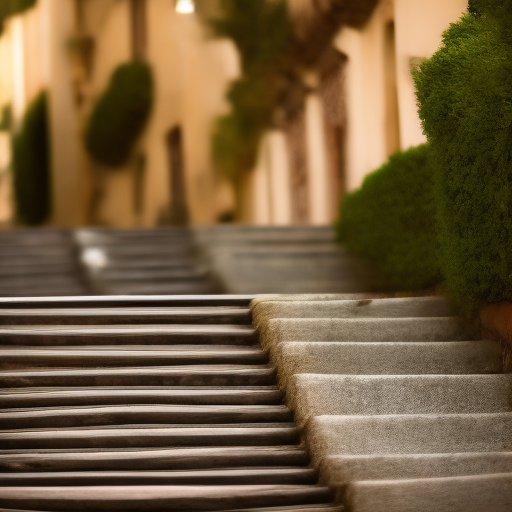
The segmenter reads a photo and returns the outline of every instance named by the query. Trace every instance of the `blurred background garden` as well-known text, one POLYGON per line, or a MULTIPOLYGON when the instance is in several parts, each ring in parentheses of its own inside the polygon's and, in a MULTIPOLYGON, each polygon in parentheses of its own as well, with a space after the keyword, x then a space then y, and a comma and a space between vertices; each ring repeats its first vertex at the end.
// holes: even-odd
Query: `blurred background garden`
MULTIPOLYGON (((140 229, 161 226, 200 228, 217 224, 275 228, 321 227, 344 244, 350 254, 372 261, 380 291, 398 290, 408 293, 448 293, 463 310, 470 311, 482 305, 512 298, 512 265, 510 261, 512 125, 510 1, 501 0, 431 0, 2 0, 0 7, 0 222, 3 230, 24 226, 77 228, 81 226, 140 229)), ((213 240, 203 230, 202 240, 213 240)))

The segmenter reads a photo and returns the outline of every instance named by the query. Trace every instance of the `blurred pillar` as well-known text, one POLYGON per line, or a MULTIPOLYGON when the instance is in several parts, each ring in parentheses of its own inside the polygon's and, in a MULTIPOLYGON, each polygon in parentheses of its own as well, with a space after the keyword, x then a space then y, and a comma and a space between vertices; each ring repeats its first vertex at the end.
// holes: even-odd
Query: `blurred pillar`
POLYGON ((269 189, 269 185, 268 163, 265 138, 263 138, 260 145, 256 166, 249 178, 250 201, 250 218, 246 220, 255 225, 269 225, 271 221, 270 212, 269 189))
POLYGON ((57 225, 66 226, 76 225, 82 222, 83 213, 81 193, 82 185, 80 181, 79 140, 78 126, 73 96, 72 79, 67 44, 73 35, 74 27, 74 21, 73 2, 64 2, 52 0, 40 0, 47 37, 47 49, 48 83, 51 163, 52 173, 52 223, 57 225))
POLYGON ((13 65, 12 82, 12 114, 14 123, 18 124, 21 120, 26 107, 25 76, 24 34, 23 20, 20 15, 11 20, 12 40, 12 61, 13 65))
POLYGON ((320 96, 315 92, 310 92, 306 98, 305 105, 305 114, 307 153, 308 170, 309 214, 309 220, 311 225, 324 225, 331 222, 331 215, 329 189, 329 171, 322 102, 320 96))
POLYGON ((272 130, 267 134, 265 142, 265 148, 267 165, 269 192, 270 222, 274 225, 289 225, 291 222, 291 193, 290 174, 288 157, 288 153, 285 133, 279 130, 272 130))

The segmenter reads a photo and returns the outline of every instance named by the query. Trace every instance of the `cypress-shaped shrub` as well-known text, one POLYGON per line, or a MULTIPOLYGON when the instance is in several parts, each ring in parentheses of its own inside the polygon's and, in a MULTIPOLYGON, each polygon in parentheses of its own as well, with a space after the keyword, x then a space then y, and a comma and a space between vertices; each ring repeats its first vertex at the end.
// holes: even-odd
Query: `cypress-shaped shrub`
POLYGON ((153 99, 153 83, 151 69, 146 63, 139 61, 133 61, 119 66, 114 71, 107 89, 99 99, 93 108, 85 134, 85 142, 87 150, 95 160, 105 165, 115 167, 123 165, 129 157, 134 144, 141 133, 149 116, 153 99))
POLYGON ((432 287, 441 282, 441 277, 437 257, 437 243, 435 221, 435 209, 433 197, 433 174, 428 145, 422 145, 391 155, 389 161, 365 178, 361 188, 344 196, 341 205, 341 215, 336 227, 339 240, 345 243, 350 250, 371 260, 381 273, 396 290, 417 290, 432 287))
POLYGON ((512 299, 512 0, 478 0, 470 2, 469 11, 444 33, 442 46, 431 58, 423 62, 415 76, 420 116, 432 150, 435 173, 435 188, 438 216, 441 264, 447 290, 459 306, 468 312, 483 304, 512 299))
POLYGON ((12 163, 14 192, 16 204, 16 215, 19 222, 31 225, 43 224, 50 212, 50 169, 49 138, 47 108, 47 94, 42 91, 28 107, 23 119, 21 127, 12 137, 12 163))

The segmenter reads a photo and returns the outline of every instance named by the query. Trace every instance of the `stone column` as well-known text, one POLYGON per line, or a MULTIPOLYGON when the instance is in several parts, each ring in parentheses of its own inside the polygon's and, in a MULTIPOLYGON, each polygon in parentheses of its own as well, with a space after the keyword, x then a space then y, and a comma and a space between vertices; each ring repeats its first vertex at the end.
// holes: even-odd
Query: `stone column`
POLYGON ((82 194, 84 189, 80 177, 79 138, 78 119, 73 97, 71 70, 68 52, 66 45, 73 33, 74 26, 73 9, 73 2, 67 1, 41 0, 42 13, 47 35, 47 43, 48 86, 52 183, 52 224, 63 226, 71 226, 80 223, 83 219, 84 207, 82 194))
POLYGON ((270 217, 271 224, 276 225, 289 225, 291 222, 291 192, 290 175, 288 153, 285 134, 280 130, 272 130, 266 136, 265 145, 267 160, 268 183, 269 187, 270 217))
POLYGON ((308 175, 309 215, 310 224, 315 225, 324 225, 331 222, 330 210, 329 187, 329 175, 327 149, 323 115, 323 108, 320 96, 315 92, 310 92, 306 98, 305 105, 305 116, 306 132, 308 175))

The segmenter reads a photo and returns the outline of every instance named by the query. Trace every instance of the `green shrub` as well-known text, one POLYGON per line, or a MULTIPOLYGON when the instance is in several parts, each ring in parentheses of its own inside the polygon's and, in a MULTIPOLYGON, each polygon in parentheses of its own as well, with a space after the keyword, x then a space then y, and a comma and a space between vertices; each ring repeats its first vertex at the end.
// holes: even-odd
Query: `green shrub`
POLYGON ((439 225, 440 261, 448 292, 463 310, 470 311, 483 304, 512 299, 512 0, 479 0, 470 2, 469 12, 444 33, 442 46, 431 58, 423 62, 415 76, 420 116, 432 150, 435 172, 435 191, 439 225))
POLYGON ((123 165, 127 160, 135 142, 142 131, 150 113, 153 97, 153 83, 151 69, 146 63, 135 61, 121 65, 114 70, 109 86, 93 108, 85 134, 85 142, 87 150, 95 160, 106 165, 115 167, 123 165))
MULTIPOLYGON (((232 83, 227 95, 227 99, 231 108, 231 112, 216 119, 212 135, 212 155, 216 170, 236 184, 255 166, 260 139, 264 131, 273 125, 274 112, 277 106, 283 103, 285 97, 290 103, 290 84, 297 81, 290 56, 293 41, 291 25, 288 16, 286 2, 270 0, 243 2, 239 0, 221 0, 218 4, 218 17, 207 18, 206 22, 215 36, 231 38, 239 52, 242 70, 242 77, 232 83)), ((204 5, 212 0, 204 0, 197 5, 204 5)))
POLYGON ((383 166, 365 178, 361 188, 345 196, 342 201, 340 219, 337 225, 338 237, 355 253, 370 259, 394 288, 402 290, 417 290, 432 287, 439 283, 441 279, 437 258, 437 247, 435 223, 435 210, 433 196, 433 176, 428 145, 422 145, 403 152, 395 152, 383 166))
POLYGON ((30 8, 35 4, 37 0, 0 0, 0 33, 2 32, 4 23, 7 18, 14 15, 21 13, 26 10, 30 8))
POLYGON ((26 111, 20 130, 14 134, 12 142, 12 163, 17 217, 20 222, 32 225, 40 224, 46 220, 50 211, 50 173, 49 140, 47 112, 47 97, 45 92, 39 94, 26 111))

